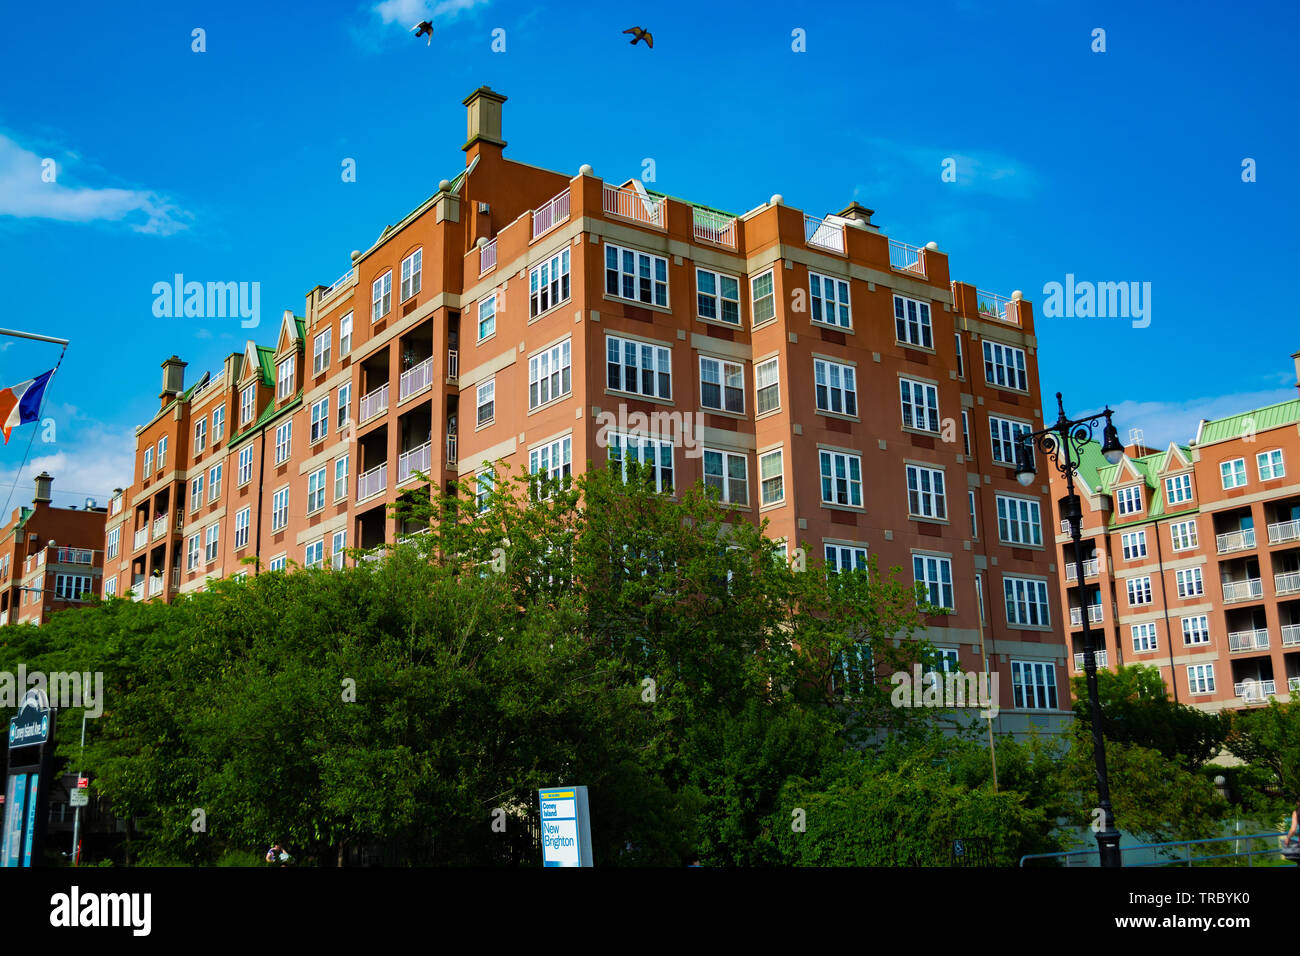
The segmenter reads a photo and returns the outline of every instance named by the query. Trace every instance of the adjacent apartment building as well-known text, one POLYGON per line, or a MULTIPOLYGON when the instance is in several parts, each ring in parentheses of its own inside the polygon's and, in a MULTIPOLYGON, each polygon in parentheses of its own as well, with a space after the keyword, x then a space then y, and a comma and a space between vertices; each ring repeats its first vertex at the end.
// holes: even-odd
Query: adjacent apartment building
POLYGON ((839 570, 863 564, 870 553, 925 586, 933 602, 952 611, 931 619, 930 635, 951 667, 999 674, 1002 730, 1054 727, 1065 717, 1063 625, 1055 611, 1057 557, 1045 537, 1048 485, 1023 490, 1014 479, 1013 439, 1042 421, 1031 303, 990 294, 950 278, 948 257, 933 243, 919 248, 885 236, 856 202, 835 215, 812 217, 777 197, 733 215, 647 189, 639 179, 604 182, 587 165, 571 176, 504 158, 503 96, 483 86, 469 95, 465 168, 352 259, 342 278, 309 291, 302 317, 285 312, 275 342, 253 343, 187 388, 180 358, 165 360, 158 414, 137 430, 136 480, 113 498, 107 534, 104 594, 168 600, 218 577, 296 565, 342 566, 348 548, 378 549, 420 529, 400 526, 388 509, 424 472, 443 483, 490 481, 492 465, 562 476, 609 462, 651 461, 664 491, 704 480, 742 520, 768 520, 772 536, 839 570))
POLYGON ((24 506, 15 509, 0 533, 0 627, 25 621, 40 625, 54 612, 79 605, 84 599, 100 594, 103 565, 103 544, 107 509, 96 506, 95 500, 87 499, 83 508, 52 506, 52 476, 43 471, 35 480, 35 494, 30 507, 24 506))
MULTIPOLYGON (((1190 444, 1171 443, 1164 451, 1133 444, 1117 466, 1107 465, 1095 442, 1086 448, 1075 486, 1082 500, 1083 583, 1077 577, 1073 542, 1057 508, 1055 514, 1063 607, 1067 609, 1073 672, 1082 673, 1082 613, 1098 630, 1099 666, 1142 664, 1158 667, 1173 698, 1209 710, 1262 704, 1272 695, 1285 700, 1300 687, 1300 403, 1298 399, 1212 421, 1201 421, 1190 444)), ((1066 495, 1062 478, 1052 475, 1054 499, 1066 495)), ((1297 376, 1300 380, 1300 353, 1295 354, 1297 376)))

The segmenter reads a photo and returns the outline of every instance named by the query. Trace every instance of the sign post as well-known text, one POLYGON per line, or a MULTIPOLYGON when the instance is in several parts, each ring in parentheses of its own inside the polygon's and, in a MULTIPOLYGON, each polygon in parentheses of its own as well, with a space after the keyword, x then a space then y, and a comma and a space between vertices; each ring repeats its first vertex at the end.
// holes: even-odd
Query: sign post
POLYGON ((550 788, 539 790, 543 857, 544 867, 589 867, 593 865, 590 836, 588 796, 586 786, 550 788))
POLYGON ((24 697, 17 716, 10 721, 8 734, 9 764, 5 790, 3 836, 0 846, 0 867, 31 867, 34 861, 40 863, 48 815, 48 803, 56 719, 56 712, 51 709, 44 691, 33 688, 24 697))

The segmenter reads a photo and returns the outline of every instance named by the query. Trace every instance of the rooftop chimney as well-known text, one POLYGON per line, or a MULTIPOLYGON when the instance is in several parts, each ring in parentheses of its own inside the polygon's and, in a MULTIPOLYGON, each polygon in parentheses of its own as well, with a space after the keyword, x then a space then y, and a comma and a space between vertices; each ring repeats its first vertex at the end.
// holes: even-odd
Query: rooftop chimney
POLYGON ((468 151, 478 142, 487 142, 503 148, 507 145, 502 138, 502 105, 507 98, 486 86, 482 86, 469 95, 463 102, 467 109, 467 141, 461 149, 468 151))
POLYGON ((33 503, 49 503, 52 501, 51 492, 53 477, 44 471, 35 478, 35 495, 33 499, 33 503))
POLYGON ((871 217, 874 213, 874 211, 863 206, 854 200, 843 210, 836 215, 844 219, 860 221, 874 231, 877 228, 871 222, 871 217))
POLYGON ((163 362, 161 366, 163 370, 162 391, 160 396, 164 401, 169 397, 179 395, 184 391, 184 370, 188 364, 174 355, 163 362))

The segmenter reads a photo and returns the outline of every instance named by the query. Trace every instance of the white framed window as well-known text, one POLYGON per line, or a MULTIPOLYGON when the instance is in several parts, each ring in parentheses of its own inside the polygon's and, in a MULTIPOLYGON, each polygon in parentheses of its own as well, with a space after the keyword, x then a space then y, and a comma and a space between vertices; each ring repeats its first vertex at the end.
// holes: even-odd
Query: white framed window
POLYGON ((993 460, 1003 464, 1016 465, 1016 448, 1023 436, 1032 430, 1026 423, 994 416, 988 416, 993 460))
POLYGON ((975 581, 978 605, 981 625, 987 624, 983 586, 983 574, 978 572, 975 575, 975 581))
POLYGON ((277 401, 291 397, 294 393, 295 375, 295 358, 291 357, 281 361, 277 367, 277 401))
POLYGON ((530 319, 565 301, 570 298, 570 250, 566 247, 530 270, 530 319))
POLYGON ((292 421, 286 421, 277 427, 275 435, 275 464, 279 465, 288 460, 291 452, 292 430, 292 421))
POLYGON ((338 501, 347 496, 348 487, 349 455, 344 455, 334 461, 334 500, 338 501))
POLYGON ((1018 545, 1040 546, 1042 542, 1041 515, 1040 501, 1034 499, 998 494, 996 498, 996 507, 998 519, 999 537, 1002 542, 1018 545))
POLYGON ((345 552, 347 545, 347 534, 346 530, 342 530, 333 533, 331 541, 331 565, 332 569, 337 570, 341 569, 345 566, 346 556, 345 552))
MULTIPOLYGON (((120 549, 120 528, 113 528, 107 533, 106 552, 106 558, 111 559, 117 557, 120 549)), ((5 573, 0 573, 0 578, 7 577, 7 568, 5 573)))
POLYGON ((565 436, 548 443, 531 449, 529 459, 529 474, 552 480, 560 480, 571 474, 572 436, 565 436))
POLYGON ((942 556, 913 553, 913 562, 914 582, 924 589, 925 598, 930 604, 940 608, 950 609, 954 607, 951 559, 942 556))
POLYGON ((313 444, 327 437, 329 416, 329 394, 312 404, 310 412, 310 429, 309 444, 313 444))
POLYGON ((496 303, 497 297, 495 293, 482 298, 479 302, 477 308, 477 323, 478 341, 482 341, 495 334, 496 303))
POLYGON ((1212 663, 1187 665, 1189 693, 1196 695, 1215 693, 1214 667, 1212 663))
POLYGON ((214 444, 220 441, 224 438, 225 428, 225 407, 223 406, 215 409, 212 415, 212 440, 214 444))
POLYGON ((162 436, 157 443, 157 469, 161 470, 165 468, 168 445, 168 436, 162 436))
POLYGON ((388 314, 391 308, 391 295, 392 274, 391 269, 372 282, 372 322, 388 314))
POLYGON ((965 381, 964 355, 961 334, 957 332, 954 333, 956 349, 957 374, 959 379, 965 381))
POLYGON ((281 530, 287 525, 289 502, 289 490, 287 486, 274 492, 272 500, 272 532, 281 530))
POLYGON ((251 422, 254 418, 256 407, 256 385, 254 384, 246 387, 242 390, 240 402, 241 418, 241 425, 245 425, 251 422))
MULTIPOLYGON (((933 348, 933 339, 929 303, 898 295, 893 295, 896 337, 898 342, 928 349, 933 348)), ((961 352, 959 336, 957 342, 959 364, 961 352)), ((964 373, 959 370, 959 378, 964 373)))
POLYGON ((1013 706, 1019 709, 1056 709, 1058 705, 1055 666, 1052 662, 1011 660, 1013 692, 1013 706))
POLYGON ((205 475, 201 473, 190 481, 190 508, 191 512, 198 511, 202 506, 204 499, 205 475))
POLYGON ((251 481, 252 473, 252 465, 253 449, 251 445, 240 450, 238 457, 238 463, 237 482, 240 487, 251 481))
POLYGON ((761 494, 761 504, 765 506, 784 502, 783 462, 783 449, 779 449, 761 454, 758 458, 759 463, 761 494))
POLYGON ((825 561, 828 568, 837 573, 852 570, 866 570, 868 563, 868 549, 864 546, 830 543, 825 543, 824 548, 825 561))
POLYGON ((223 473, 223 463, 217 463, 210 468, 208 474, 209 489, 208 496, 209 503, 217 501, 220 497, 223 473))
POLYGON ((1239 458, 1221 463, 1221 471, 1222 485, 1225 490, 1243 486, 1247 483, 1245 463, 1245 458, 1239 458))
POLYGON ((668 308, 668 279, 667 260, 663 257, 606 243, 605 248, 606 293, 613 296, 668 308))
POLYGON ((195 423, 194 442, 194 455, 200 454, 206 449, 207 439, 207 419, 205 417, 200 419, 195 423))
POLYGON ((972 533, 973 538, 978 538, 977 510, 976 495, 974 490, 968 490, 968 502, 972 533))
POLYGON ((476 425, 480 427, 492 423, 495 416, 495 379, 493 378, 478 385, 476 391, 476 425))
POLYGON ((1165 490, 1167 503, 1172 505, 1192 500, 1191 474, 1180 474, 1165 479, 1165 490))
POLYGON ((204 553, 205 563, 211 563, 217 560, 219 553, 219 535, 220 527, 219 523, 215 523, 205 528, 205 548, 204 553))
POLYGON ((323 567, 324 561, 324 539, 322 538, 308 544, 305 549, 304 562, 304 568, 319 568, 323 567))
POLYGON ((1046 580, 1036 578, 1026 578, 1003 575, 1005 605, 1008 625, 1019 626, 1046 627, 1050 626, 1050 616, 1046 580))
POLYGON ((773 358, 755 366, 756 396, 756 413, 760 415, 778 409, 780 405, 779 380, 779 358, 773 358))
POLYGON ((92 592, 92 576, 56 574, 55 597, 66 601, 77 600, 84 595, 92 592))
POLYGON ((117 582, 116 575, 105 580, 104 585, 104 598, 111 598, 116 596, 116 588, 117 582))
POLYGON ((1148 652, 1157 650, 1157 625, 1153 622, 1132 625, 1131 630, 1132 645, 1135 652, 1148 652))
POLYGON ((143 458, 143 477, 148 478, 152 477, 153 471, 153 465, 154 447, 151 443, 145 450, 143 458))
POLYGON ((495 485, 495 474, 491 468, 480 471, 475 477, 475 504, 477 513, 482 514, 488 510, 492 493, 495 485))
POLYGON ((1025 350, 985 339, 983 343, 983 348, 986 382, 999 387, 1023 391, 1027 391, 1027 380, 1025 350))
POLYGON ((703 453, 704 486, 718 490, 720 502, 735 505, 748 506, 747 455, 737 453, 705 448, 703 453))
POLYGON ((697 298, 697 313, 699 318, 719 321, 738 326, 741 324, 739 287, 739 279, 733 276, 696 267, 697 298))
POLYGON ((849 289, 849 282, 810 271, 809 276, 811 322, 826 324, 848 328, 852 328, 849 289))
POLYGON ((672 398, 671 352, 669 348, 607 335, 607 387, 612 390, 666 399, 672 398))
POLYGON ((1145 529, 1121 534, 1122 553, 1124 560, 1130 561, 1146 557, 1148 555, 1145 529))
POLYGON ((616 467, 626 482, 629 472, 629 464, 650 464, 653 486, 657 492, 671 492, 674 487, 674 474, 673 445, 669 440, 652 436, 632 435, 610 432, 608 436, 607 460, 611 467, 616 467))
POLYGON ((186 562, 186 567, 187 571, 193 571, 198 567, 201 553, 201 534, 194 534, 187 541, 186 551, 187 555, 186 562))
POLYGON ((246 547, 249 541, 249 534, 251 515, 251 507, 247 506, 236 512, 234 527, 234 549, 238 550, 246 547))
POLYGON ((937 519, 947 519, 944 474, 942 470, 917 465, 907 464, 906 469, 909 515, 913 517, 923 517, 937 519))
POLYGON ((862 477, 860 456, 828 450, 819 450, 822 503, 855 507, 862 507, 862 477))
POLYGON ((308 475, 308 491, 307 512, 310 514, 325 507, 326 501, 327 479, 327 468, 323 466, 308 475))
POLYGON ((1185 646, 1191 646, 1208 644, 1210 640, 1207 615, 1196 615, 1198 616, 1182 617, 1181 622, 1183 637, 1185 646))
POLYGON ((969 458, 971 454, 971 448, 969 426, 969 414, 964 408, 961 413, 964 455, 969 458))
POLYGON ((821 359, 814 359, 814 376, 816 404, 817 410, 852 416, 856 416, 858 409, 856 399, 856 371, 852 366, 821 359))
POLYGON ((284 554, 271 558, 268 565, 268 570, 273 572, 286 570, 287 558, 284 554))
POLYGON ((709 357, 700 356, 701 391, 700 396, 701 407, 741 414, 745 413, 744 392, 744 364, 709 357))
POLYGON ((341 317, 339 325, 339 353, 341 357, 350 353, 352 345, 353 321, 353 313, 349 312, 341 317))
POLYGON ((418 249, 401 261, 400 301, 404 302, 421 291, 422 271, 422 249, 418 249))
POLYGON ((1176 572, 1178 598, 1186 598, 1204 595, 1202 571, 1199 567, 1186 569, 1181 569, 1176 572))
POLYGON ((341 430, 347 426, 350 414, 350 406, 351 382, 340 386, 338 390, 337 415, 336 427, 341 430))
POLYGON ((529 410, 537 408, 571 393, 571 338, 563 341, 529 358, 529 410))
POLYGON ((757 326, 775 317, 775 306, 774 273, 772 269, 751 278, 751 297, 753 320, 753 324, 757 326))
POLYGON ((1129 607, 1149 605, 1152 601, 1151 576, 1142 576, 1127 579, 1126 584, 1129 607))
POLYGON ((1257 464, 1260 481, 1265 481, 1284 477, 1285 473, 1283 458, 1283 453, 1281 449, 1275 449, 1257 454, 1257 464))
POLYGON ((1139 513, 1143 510, 1142 494, 1140 485, 1131 485, 1117 490, 1116 495, 1117 511, 1120 516, 1125 515, 1139 513))
POLYGON ((1189 519, 1170 525, 1172 547, 1174 551, 1181 551, 1193 549, 1198 546, 1197 526, 1195 519, 1189 519))
POLYGON ((327 370, 330 364, 331 352, 332 329, 327 327, 314 338, 313 347, 313 375, 319 375, 327 370))
POLYGON ((902 378, 900 378, 900 391, 903 426, 922 431, 939 432, 938 392, 934 385, 902 378))

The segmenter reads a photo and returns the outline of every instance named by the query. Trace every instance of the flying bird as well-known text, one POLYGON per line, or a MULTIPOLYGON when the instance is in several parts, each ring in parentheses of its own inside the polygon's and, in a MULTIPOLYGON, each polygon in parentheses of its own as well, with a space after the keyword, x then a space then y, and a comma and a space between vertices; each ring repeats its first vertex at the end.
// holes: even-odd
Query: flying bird
POLYGON ((643 39, 649 48, 653 48, 653 37, 651 33, 638 26, 622 31, 624 34, 634 34, 633 38, 630 42, 632 46, 643 39))
POLYGON ((426 46, 431 46, 431 41, 433 33, 432 23, 426 20, 420 22, 411 28, 411 32, 415 33, 416 39, 423 35, 428 37, 426 46))

